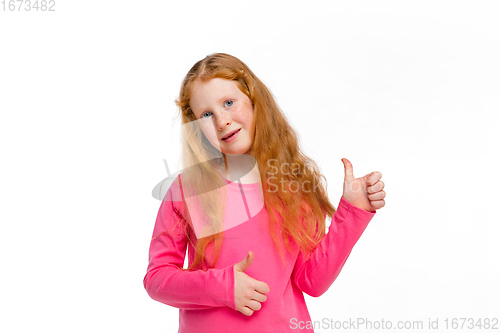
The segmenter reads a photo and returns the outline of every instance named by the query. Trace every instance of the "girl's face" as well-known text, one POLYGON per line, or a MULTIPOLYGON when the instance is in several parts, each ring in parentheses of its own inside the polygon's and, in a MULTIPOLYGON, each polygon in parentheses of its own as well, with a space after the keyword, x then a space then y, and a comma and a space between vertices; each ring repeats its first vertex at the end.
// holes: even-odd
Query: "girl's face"
POLYGON ((199 79, 193 82, 189 105, 199 123, 200 126, 205 135, 212 145, 224 154, 236 155, 247 154, 251 154, 251 150, 255 129, 253 124, 254 112, 251 100, 242 92, 238 88, 236 84, 233 80, 215 78, 203 83, 199 79), (234 131, 238 132, 231 137, 226 139, 226 137, 234 131))

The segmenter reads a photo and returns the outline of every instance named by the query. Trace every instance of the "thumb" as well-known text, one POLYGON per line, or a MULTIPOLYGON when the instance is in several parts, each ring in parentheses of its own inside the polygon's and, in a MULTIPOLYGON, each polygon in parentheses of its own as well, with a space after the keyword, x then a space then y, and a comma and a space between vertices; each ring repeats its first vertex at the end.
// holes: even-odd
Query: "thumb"
POLYGON ((347 182, 349 182, 355 179, 354 175, 353 174, 353 167, 351 163, 348 159, 344 158, 342 158, 342 161, 344 165, 345 177, 344 181, 347 182))
POLYGON ((249 251, 247 257, 240 262, 236 264, 236 268, 240 271, 243 272, 253 263, 254 255, 252 251, 249 251))

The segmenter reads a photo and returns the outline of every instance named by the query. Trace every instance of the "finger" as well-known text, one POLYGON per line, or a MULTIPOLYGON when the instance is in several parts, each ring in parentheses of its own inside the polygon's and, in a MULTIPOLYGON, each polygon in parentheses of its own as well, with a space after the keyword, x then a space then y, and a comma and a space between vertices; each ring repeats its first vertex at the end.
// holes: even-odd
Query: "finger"
POLYGON ((371 194, 368 195, 368 199, 371 201, 375 201, 384 199, 386 195, 385 191, 381 191, 371 194))
POLYGON ((261 302, 265 302, 267 300, 267 296, 256 291, 253 296, 252 299, 254 299, 256 301, 261 302))
POLYGON ((240 311, 242 313, 247 316, 251 316, 252 315, 254 311, 248 307, 244 306, 240 311))
POLYGON ((370 193, 374 193, 379 192, 383 189, 385 185, 383 181, 379 180, 376 184, 369 186, 367 186, 367 192, 370 193))
POLYGON ((379 209, 385 206, 385 201, 383 200, 378 200, 376 201, 372 201, 370 202, 371 206, 375 209, 379 209))
POLYGON ((269 293, 270 290, 268 285, 264 282, 255 280, 255 285, 254 289, 258 292, 262 294, 266 294, 269 293))
POLYGON ((345 177, 345 181, 351 182, 350 181, 354 180, 353 169, 353 167, 350 161, 346 158, 342 158, 342 161, 344 165, 345 177))
POLYGON ((367 185, 373 185, 375 184, 381 179, 382 175, 380 172, 376 171, 366 175, 364 178, 367 185))
POLYGON ((251 309, 251 310, 256 311, 260 310, 262 306, 261 303, 254 300, 248 300, 246 306, 251 309))

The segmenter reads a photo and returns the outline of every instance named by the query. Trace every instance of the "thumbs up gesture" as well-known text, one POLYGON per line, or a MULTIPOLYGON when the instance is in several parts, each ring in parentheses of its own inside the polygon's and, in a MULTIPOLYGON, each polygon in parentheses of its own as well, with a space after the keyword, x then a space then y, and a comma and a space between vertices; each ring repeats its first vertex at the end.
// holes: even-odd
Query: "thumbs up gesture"
POLYGON ((245 270, 253 263, 254 255, 252 251, 250 251, 245 259, 233 266, 234 274, 234 280, 235 284, 234 288, 235 294, 235 304, 237 310, 245 315, 250 316, 256 311, 261 309, 261 303, 266 301, 268 296, 264 295, 269 292, 269 286, 264 282, 253 279, 245 273, 245 270))
POLYGON ((342 161, 344 165, 345 175, 343 186, 343 198, 353 205, 366 211, 372 212, 383 207, 385 203, 384 199, 386 195, 385 191, 383 191, 385 184, 380 180, 382 176, 381 172, 375 171, 360 178, 355 178, 353 174, 353 167, 349 159, 343 158, 342 161))

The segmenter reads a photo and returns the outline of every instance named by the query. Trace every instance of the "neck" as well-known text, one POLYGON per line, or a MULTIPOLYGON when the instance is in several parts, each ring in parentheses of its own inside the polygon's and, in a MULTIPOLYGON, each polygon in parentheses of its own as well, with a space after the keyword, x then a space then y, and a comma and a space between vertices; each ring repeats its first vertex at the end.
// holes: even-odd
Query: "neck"
POLYGON ((233 181, 239 181, 243 183, 254 183, 260 181, 260 176, 256 160, 252 156, 244 154, 242 155, 231 155, 223 154, 224 159, 225 173, 228 180, 233 181))

